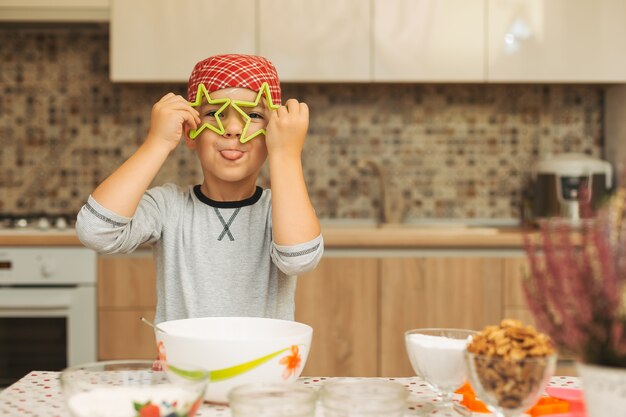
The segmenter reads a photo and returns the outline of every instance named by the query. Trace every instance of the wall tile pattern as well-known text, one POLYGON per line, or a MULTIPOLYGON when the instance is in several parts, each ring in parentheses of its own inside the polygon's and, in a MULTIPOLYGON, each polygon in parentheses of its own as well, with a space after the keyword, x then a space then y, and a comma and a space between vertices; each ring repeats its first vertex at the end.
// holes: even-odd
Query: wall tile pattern
MULTIPOLYGON (((367 157, 382 165, 388 176, 390 194, 406 203, 409 220, 450 218, 459 219, 510 219, 519 217, 521 194, 533 162, 545 155, 569 151, 600 157, 603 145, 604 86, 595 85, 391 84, 284 84, 283 97, 295 97, 308 103, 311 110, 310 130, 302 159, 310 195, 320 218, 377 218, 381 201, 380 181, 372 169, 358 169, 357 162, 367 157)), ((176 84, 112 84, 108 78, 108 27, 95 25, 64 28, 53 26, 35 27, 0 26, 0 214, 41 212, 70 215, 77 212, 95 186, 134 152, 148 130, 151 105, 168 91, 184 94, 187 86, 176 84)), ((182 144, 170 157, 153 183, 201 183, 201 171, 193 153, 182 144)), ((258 184, 269 187, 268 169, 264 166, 258 184)))

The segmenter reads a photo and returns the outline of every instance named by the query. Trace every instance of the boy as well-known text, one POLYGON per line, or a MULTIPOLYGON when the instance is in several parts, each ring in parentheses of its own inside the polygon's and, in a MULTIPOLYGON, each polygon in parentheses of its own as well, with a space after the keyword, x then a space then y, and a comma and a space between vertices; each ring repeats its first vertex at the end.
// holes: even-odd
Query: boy
POLYGON ((170 92, 152 107, 149 133, 144 142, 132 156, 95 189, 78 215, 76 228, 79 239, 87 246, 102 253, 127 253, 146 243, 153 246, 157 275, 157 304, 155 322, 194 317, 219 316, 255 316, 293 320, 294 312, 295 275, 311 270, 318 264, 323 252, 323 241, 318 220, 309 199, 302 172, 301 155, 308 127, 308 106, 291 98, 281 107, 280 87, 277 73, 273 65, 262 57, 230 54, 210 57, 196 64, 189 79, 187 100, 170 92), (195 151, 200 161, 204 177, 202 184, 185 188, 169 184, 146 190, 168 155, 178 144, 183 135, 188 148, 195 151), (256 186, 259 169, 269 157, 271 191, 256 186))

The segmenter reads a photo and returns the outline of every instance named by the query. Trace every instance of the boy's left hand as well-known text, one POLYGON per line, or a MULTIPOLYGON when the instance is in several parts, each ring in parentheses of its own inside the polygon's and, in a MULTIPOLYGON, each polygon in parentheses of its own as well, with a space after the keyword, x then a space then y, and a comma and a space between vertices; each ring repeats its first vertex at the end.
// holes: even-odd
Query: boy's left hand
POLYGON ((266 130, 266 144, 269 156, 292 157, 300 158, 309 124, 309 110, 307 104, 298 102, 296 99, 289 99, 285 105, 272 112, 266 130))

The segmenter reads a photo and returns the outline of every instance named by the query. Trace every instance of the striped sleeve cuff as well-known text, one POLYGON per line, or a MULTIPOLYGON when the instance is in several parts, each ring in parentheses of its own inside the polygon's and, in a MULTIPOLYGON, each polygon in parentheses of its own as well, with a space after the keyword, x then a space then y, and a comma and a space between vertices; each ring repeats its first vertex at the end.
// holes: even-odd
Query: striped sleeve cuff
POLYGON ((322 256, 324 247, 322 234, 307 242, 301 244, 285 246, 273 243, 272 257, 278 268, 288 275, 295 275, 312 270, 318 263, 322 256))
POLYGON ((277 253, 281 256, 290 258, 295 257, 302 256, 316 252, 322 244, 322 235, 320 234, 315 238, 307 242, 295 245, 280 245, 273 243, 277 253))
POLYGON ((84 207, 88 211, 94 216, 102 221, 111 225, 115 227, 120 227, 124 226, 130 222, 131 218, 120 215, 106 208, 101 205, 91 196, 89 196, 88 200, 84 207))

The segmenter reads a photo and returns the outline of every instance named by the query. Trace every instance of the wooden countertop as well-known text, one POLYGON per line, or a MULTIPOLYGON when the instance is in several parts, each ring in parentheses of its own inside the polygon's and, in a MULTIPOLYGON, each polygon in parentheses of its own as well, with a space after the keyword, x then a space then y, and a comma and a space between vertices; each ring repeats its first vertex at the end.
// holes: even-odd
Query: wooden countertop
MULTIPOLYGON (((492 228, 430 227, 411 226, 397 227, 353 226, 332 225, 323 227, 323 233, 326 249, 341 248, 357 248, 361 249, 374 248, 399 248, 403 249, 422 248, 521 248, 523 244, 521 229, 515 228, 492 228)), ((61 231, 6 231, 0 231, 0 247, 33 246, 82 246, 73 230, 61 231)))
POLYGON ((520 248, 524 245, 521 229, 517 228, 491 228, 429 227, 412 226, 400 227, 352 227, 331 226, 323 228, 323 235, 326 248, 399 248, 403 249, 418 248, 520 248))
POLYGON ((50 246, 83 246, 73 229, 68 229, 63 231, 49 230, 51 231, 31 230, 0 230, 0 247, 7 247, 50 246))

